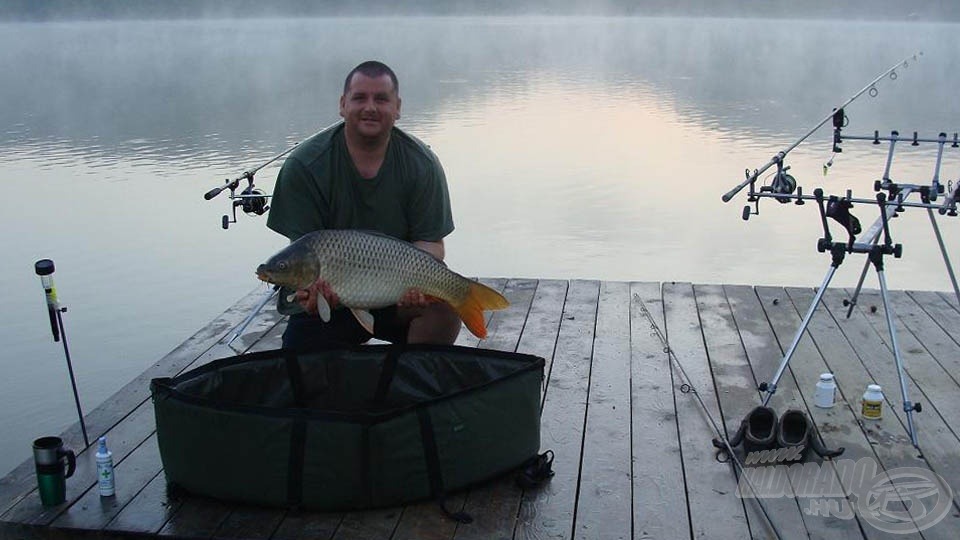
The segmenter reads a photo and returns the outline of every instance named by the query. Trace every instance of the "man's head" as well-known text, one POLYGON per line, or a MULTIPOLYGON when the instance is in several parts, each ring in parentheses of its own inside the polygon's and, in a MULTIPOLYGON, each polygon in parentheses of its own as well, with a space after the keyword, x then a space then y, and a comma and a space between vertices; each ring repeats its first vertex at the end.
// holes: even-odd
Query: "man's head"
POLYGON ((383 63, 375 61, 366 61, 354 68, 345 79, 343 95, 340 100, 340 115, 344 118, 348 135, 372 141, 387 139, 395 121, 400 118, 400 109, 399 84, 393 71, 383 63))

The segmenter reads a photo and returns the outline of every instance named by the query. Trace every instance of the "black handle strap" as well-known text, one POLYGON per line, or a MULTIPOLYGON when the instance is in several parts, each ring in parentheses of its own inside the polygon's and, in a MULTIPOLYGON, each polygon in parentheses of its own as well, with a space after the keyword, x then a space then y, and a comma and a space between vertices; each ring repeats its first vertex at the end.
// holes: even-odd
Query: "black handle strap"
POLYGON ((436 499, 442 511, 449 517, 457 522, 465 524, 472 523, 473 519, 468 513, 462 511, 452 512, 445 506, 445 496, 440 465, 439 454, 436 442, 434 430, 428 408, 418 408, 417 413, 421 433, 421 437, 430 485, 431 496, 436 499))
MULTIPOLYGON (((302 501, 304 460, 306 436, 306 420, 302 415, 292 419, 292 426, 290 436, 288 469, 287 476, 288 480, 287 487, 287 504, 291 507, 298 507, 302 501)), ((284 350, 284 357, 292 393, 296 407, 302 409, 306 405, 301 367, 296 353, 292 350, 284 350)))
POLYGON ((407 349, 403 344, 396 344, 388 348, 387 353, 382 362, 382 367, 375 392, 373 398, 373 403, 375 407, 381 406, 385 403, 387 395, 396 373, 400 355, 407 349))

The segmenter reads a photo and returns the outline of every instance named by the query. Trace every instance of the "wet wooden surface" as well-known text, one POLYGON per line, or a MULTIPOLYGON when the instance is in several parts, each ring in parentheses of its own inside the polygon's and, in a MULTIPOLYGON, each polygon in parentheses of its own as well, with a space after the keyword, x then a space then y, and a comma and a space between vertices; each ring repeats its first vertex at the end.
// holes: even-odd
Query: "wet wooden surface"
MULTIPOLYGON (((952 497, 945 516, 935 525, 901 535, 858 509, 859 487, 838 462, 807 460, 828 480, 845 491, 828 502, 796 477, 788 476, 780 497, 757 500, 737 496, 741 480, 731 464, 717 462, 710 440, 715 434, 698 401, 697 395, 726 434, 733 434, 748 411, 761 402, 757 384, 771 379, 814 297, 813 289, 797 288, 521 279, 483 279, 510 299, 509 309, 487 315, 489 336, 481 341, 463 330, 457 345, 534 354, 546 358, 541 427, 542 449, 554 451, 556 476, 542 487, 524 491, 508 476, 450 495, 446 506, 471 513, 475 522, 462 525, 446 517, 432 501, 402 507, 342 513, 324 513, 249 506, 168 492, 158 451, 149 382, 153 377, 172 376, 220 357, 279 347, 285 320, 270 307, 229 347, 224 339, 267 291, 253 291, 85 417, 91 436, 109 436, 119 481, 115 498, 98 497, 92 448, 79 453, 76 474, 67 481, 67 502, 48 509, 40 504, 31 460, 0 480, 0 538, 118 538, 136 536, 265 539, 321 539, 760 538, 776 537, 764 516, 765 509, 782 538, 959 538, 960 532, 960 312, 953 294, 896 290, 889 296, 909 397, 924 407, 915 416, 922 454, 910 444, 883 302, 877 291, 865 291, 849 319, 843 302, 853 291, 828 289, 769 404, 779 413, 791 407, 808 411, 827 445, 847 448, 842 459, 869 460, 885 478, 894 479, 901 471, 934 471, 943 483, 927 507, 938 497, 952 497), (886 401, 881 421, 861 421, 859 399, 868 383, 882 384, 886 401), (812 407, 812 392, 820 372, 834 372, 838 386, 837 405, 827 410, 812 407), (684 373, 675 366, 651 326, 651 319, 668 339, 684 373)), ((62 434, 70 447, 82 448, 79 425, 62 434)), ((893 499, 887 509, 907 520, 909 503, 893 499)), ((914 525, 924 525, 924 517, 914 511, 914 525)))

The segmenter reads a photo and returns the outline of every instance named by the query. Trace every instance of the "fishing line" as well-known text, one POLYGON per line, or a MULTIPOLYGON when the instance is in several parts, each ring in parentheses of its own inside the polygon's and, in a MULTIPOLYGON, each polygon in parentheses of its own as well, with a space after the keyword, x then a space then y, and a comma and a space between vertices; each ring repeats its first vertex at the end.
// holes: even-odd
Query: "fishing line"
POLYGON ((876 84, 889 75, 892 81, 897 79, 896 70, 901 67, 908 68, 910 60, 917 61, 922 52, 918 52, 897 63, 882 73, 843 103, 837 107, 803 136, 785 149, 778 153, 765 164, 752 172, 746 171, 746 179, 722 196, 723 202, 728 202, 746 186, 756 181, 758 176, 774 165, 782 163, 787 154, 798 146, 829 121, 844 122, 845 117, 843 109, 868 91, 871 97, 876 97, 878 92, 876 84))
POLYGON ((763 503, 759 492, 747 475, 744 474, 744 466, 733 450, 721 428, 710 412, 676 354, 669 345, 666 337, 662 332, 641 298, 635 294, 634 299, 638 302, 641 313, 648 321, 652 330, 651 335, 655 336, 661 343, 663 347, 663 352, 667 353, 681 374, 685 382, 680 386, 681 392, 691 394, 695 397, 707 419, 718 437, 726 447, 726 451, 738 472, 740 480, 746 483, 753 495, 764 517, 777 539, 782 539, 782 535, 774 523, 766 507, 763 503))

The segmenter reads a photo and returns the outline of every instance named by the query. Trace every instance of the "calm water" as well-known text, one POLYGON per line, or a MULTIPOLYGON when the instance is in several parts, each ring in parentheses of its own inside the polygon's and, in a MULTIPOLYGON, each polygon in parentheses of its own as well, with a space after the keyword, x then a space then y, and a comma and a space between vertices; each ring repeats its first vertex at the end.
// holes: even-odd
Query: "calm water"
MULTIPOLYGON (((83 404, 89 411, 244 294, 258 287, 253 267, 285 243, 258 218, 243 216, 228 232, 219 228, 227 200, 204 201, 201 194, 336 120, 337 101, 345 72, 364 58, 380 58, 394 67, 401 78, 404 128, 431 143, 446 167, 458 229, 446 244, 450 266, 467 275, 799 285, 819 285, 830 261, 814 249, 820 231, 816 208, 762 204, 760 215, 745 223, 740 217, 744 196, 724 205, 719 196, 804 133, 838 104, 888 67, 919 50, 923 58, 848 108, 850 134, 897 130, 929 136, 959 130, 957 25, 677 19, 494 19, 408 18, 32 24, 0 25, 0 62, 6 68, 0 95, 0 183, 3 187, 0 337, 0 473, 27 459, 32 438, 57 433, 76 420, 61 348, 51 338, 34 261, 53 258, 83 404)), ((793 172, 808 193, 817 187, 871 197, 873 181, 882 174, 885 149, 849 143, 825 179, 820 167, 831 156, 826 129, 789 155, 793 172)), ((947 290, 948 281, 925 214, 915 210, 895 222, 894 235, 906 247, 904 258, 888 264, 891 287, 947 290)), ((930 182, 935 147, 904 148, 894 165, 893 178, 911 182, 930 182)), ((957 219, 940 222, 954 261, 959 263, 957 219)), ((855 284, 862 261, 854 258, 834 278, 837 285, 855 284)), ((943 179, 960 177, 960 150, 946 151, 943 179)), ((271 190, 276 167, 261 171, 257 185, 271 190)), ((872 224, 876 211, 863 207, 860 220, 872 224)))

